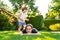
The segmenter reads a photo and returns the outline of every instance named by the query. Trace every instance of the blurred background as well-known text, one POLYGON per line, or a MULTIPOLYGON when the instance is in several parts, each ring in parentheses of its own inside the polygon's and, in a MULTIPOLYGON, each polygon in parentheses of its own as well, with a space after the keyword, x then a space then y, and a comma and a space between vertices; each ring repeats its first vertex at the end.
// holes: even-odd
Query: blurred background
POLYGON ((18 20, 17 16, 19 13, 21 9, 21 8, 26 6, 28 9, 28 13, 27 18, 30 20, 25 22, 28 23, 26 24, 31 23, 34 27, 35 28, 40 31, 46 31, 44 30, 49 31, 60 31, 60 0, 0 0, 0 28, 1 32, 3 30, 17 30, 18 26, 17 22, 18 24, 18 22, 17 18, 18 20))

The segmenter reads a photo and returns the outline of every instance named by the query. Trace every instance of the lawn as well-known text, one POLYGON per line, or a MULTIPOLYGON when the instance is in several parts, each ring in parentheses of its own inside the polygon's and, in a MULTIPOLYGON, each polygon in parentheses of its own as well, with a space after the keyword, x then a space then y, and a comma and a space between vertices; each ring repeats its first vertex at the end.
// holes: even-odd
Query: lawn
POLYGON ((15 31, 0 31, 0 40, 60 40, 60 34, 58 33, 45 32, 41 32, 40 31, 41 35, 20 35, 15 31))

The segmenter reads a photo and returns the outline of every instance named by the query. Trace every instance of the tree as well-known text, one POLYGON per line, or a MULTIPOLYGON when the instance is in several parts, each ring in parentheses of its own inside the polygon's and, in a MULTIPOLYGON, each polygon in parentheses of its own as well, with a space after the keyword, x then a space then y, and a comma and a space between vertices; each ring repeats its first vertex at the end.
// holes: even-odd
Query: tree
POLYGON ((34 7, 35 1, 36 0, 8 0, 13 4, 14 8, 14 12, 16 12, 20 9, 22 4, 25 3, 27 6, 28 4, 29 9, 32 11, 37 11, 37 7, 34 7))
MULTIPOLYGON (((58 16, 58 19, 60 19, 60 0, 52 0, 52 4, 50 5, 50 7, 49 7, 49 12, 51 15, 52 13, 50 13, 50 12, 54 12, 54 14, 56 14, 56 16, 55 17, 57 17, 58 16), (54 11, 55 11, 55 12, 54 11), (58 15, 57 15, 58 14, 58 15)), ((53 15, 52 16, 53 16, 53 15)))
POLYGON ((8 30, 15 29, 17 24, 16 25, 17 19, 12 12, 9 12, 11 11, 6 9, 9 9, 7 5, 3 3, 4 2, 0 0, 0 30, 8 30))

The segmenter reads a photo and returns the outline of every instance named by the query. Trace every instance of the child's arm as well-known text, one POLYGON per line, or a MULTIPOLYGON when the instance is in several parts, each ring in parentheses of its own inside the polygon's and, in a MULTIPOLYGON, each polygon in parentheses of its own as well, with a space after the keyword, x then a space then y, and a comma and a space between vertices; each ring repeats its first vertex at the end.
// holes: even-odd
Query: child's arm
POLYGON ((18 15, 18 20, 19 18, 22 22, 23 21, 20 17, 21 15, 22 14, 18 15))
POLYGON ((30 20, 26 17, 25 20, 28 21, 30 20))
POLYGON ((30 20, 26 18, 26 21, 28 21, 30 20))

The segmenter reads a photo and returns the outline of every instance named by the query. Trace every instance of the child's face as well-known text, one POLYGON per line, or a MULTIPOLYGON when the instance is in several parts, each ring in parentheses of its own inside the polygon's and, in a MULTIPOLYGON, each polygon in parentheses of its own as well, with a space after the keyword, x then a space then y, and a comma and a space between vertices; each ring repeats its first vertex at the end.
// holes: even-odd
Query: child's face
POLYGON ((32 29, 29 25, 26 29, 27 34, 28 33, 31 33, 32 31, 32 29))
POLYGON ((25 13, 28 12, 26 11, 28 10, 25 10, 21 12, 25 13))

